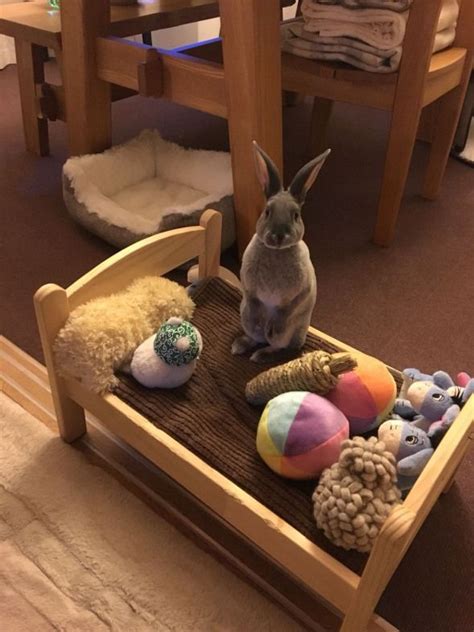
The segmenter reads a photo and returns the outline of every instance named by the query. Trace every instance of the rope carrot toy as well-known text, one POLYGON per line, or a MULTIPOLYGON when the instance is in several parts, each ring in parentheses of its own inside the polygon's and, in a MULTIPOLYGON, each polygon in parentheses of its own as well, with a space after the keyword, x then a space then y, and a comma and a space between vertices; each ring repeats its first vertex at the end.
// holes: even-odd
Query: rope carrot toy
POLYGON ((246 386, 246 400, 253 405, 262 405, 278 395, 290 391, 308 391, 323 396, 335 387, 341 374, 352 370, 357 366, 357 362, 349 353, 343 352, 331 354, 325 351, 319 350, 305 354, 301 357, 276 367, 269 369, 252 379, 246 386))

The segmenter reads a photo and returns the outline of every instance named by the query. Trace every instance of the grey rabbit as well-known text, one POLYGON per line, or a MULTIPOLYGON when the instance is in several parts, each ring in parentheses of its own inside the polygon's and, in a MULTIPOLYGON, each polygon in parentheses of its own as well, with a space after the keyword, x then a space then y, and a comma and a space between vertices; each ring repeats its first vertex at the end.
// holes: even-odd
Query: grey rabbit
POLYGON ((317 290, 316 276, 307 245, 303 242, 304 228, 301 212, 307 192, 313 184, 330 151, 329 149, 300 169, 287 190, 283 189, 278 171, 272 160, 254 141, 254 152, 258 177, 266 197, 266 205, 257 221, 255 234, 244 252, 241 269, 241 279, 243 294, 240 310, 243 334, 235 339, 232 346, 232 354, 241 354, 259 347, 251 356, 251 360, 258 362, 269 361, 300 349, 304 344, 316 298, 317 290))

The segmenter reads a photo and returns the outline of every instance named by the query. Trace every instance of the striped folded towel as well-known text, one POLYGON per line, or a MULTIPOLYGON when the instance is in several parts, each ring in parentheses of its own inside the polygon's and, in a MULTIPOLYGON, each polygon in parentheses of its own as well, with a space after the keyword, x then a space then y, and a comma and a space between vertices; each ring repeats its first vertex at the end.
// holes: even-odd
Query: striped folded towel
MULTIPOLYGON (((398 69, 402 53, 402 45, 409 12, 398 13, 389 10, 369 9, 350 9, 340 6, 325 6, 315 0, 303 0, 303 18, 287 22, 282 27, 282 49, 302 57, 324 60, 342 61, 363 70, 382 73, 393 72, 398 69)), ((457 0, 443 0, 433 52, 441 50, 452 44, 455 36, 456 23, 459 11, 457 0)))
POLYGON ((352 38, 346 37, 323 37, 305 30, 302 21, 282 25, 282 47, 284 51, 303 57, 320 60, 345 62, 362 70, 382 73, 393 72, 398 69, 402 50, 401 46, 390 49, 379 49, 352 38))
MULTIPOLYGON (((350 37, 358 39, 376 48, 383 49, 392 49, 402 44, 404 38, 409 11, 399 13, 386 9, 349 9, 342 6, 330 5, 325 5, 315 0, 303 0, 302 11, 306 30, 317 33, 323 37, 350 37)), ((438 31, 455 27, 459 10, 457 0, 443 0, 438 26, 438 31)))
POLYGON ((409 8, 413 0, 319 0, 320 4, 335 4, 344 6, 350 8, 373 8, 388 9, 394 11, 404 11, 409 8))

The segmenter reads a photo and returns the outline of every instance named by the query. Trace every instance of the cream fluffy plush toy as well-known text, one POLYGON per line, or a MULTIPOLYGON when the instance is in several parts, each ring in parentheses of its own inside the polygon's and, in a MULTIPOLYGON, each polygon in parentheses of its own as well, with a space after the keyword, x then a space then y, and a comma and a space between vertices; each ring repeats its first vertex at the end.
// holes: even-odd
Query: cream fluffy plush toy
POLYGON ((191 323, 180 318, 172 317, 156 333, 145 340, 135 351, 130 366, 131 373, 138 382, 149 388, 174 388, 180 386, 189 380, 196 366, 203 345, 200 333, 191 323))

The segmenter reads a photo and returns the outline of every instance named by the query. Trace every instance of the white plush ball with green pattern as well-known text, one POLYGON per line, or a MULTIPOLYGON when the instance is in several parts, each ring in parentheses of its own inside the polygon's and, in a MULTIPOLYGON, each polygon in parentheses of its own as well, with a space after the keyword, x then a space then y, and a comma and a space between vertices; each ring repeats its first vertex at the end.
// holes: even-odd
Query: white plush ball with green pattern
POLYGON ((183 384, 188 381, 194 371, 197 361, 202 350, 202 338, 197 328, 189 322, 179 318, 173 317, 162 325, 158 332, 143 342, 135 351, 130 365, 132 374, 138 382, 149 388, 174 388, 183 384))

